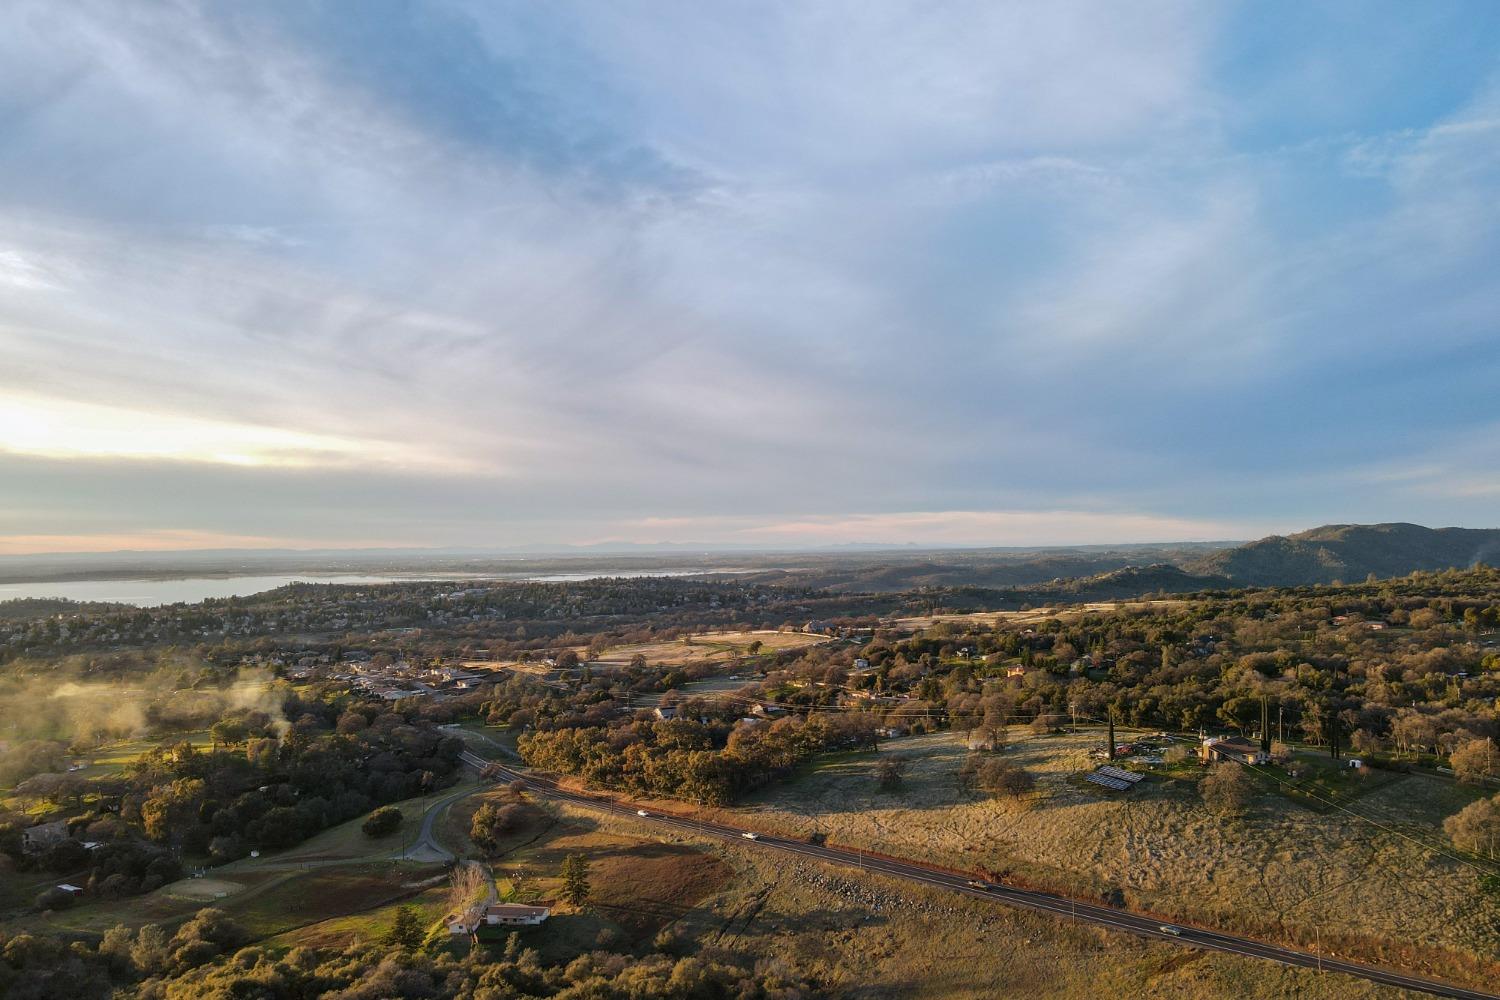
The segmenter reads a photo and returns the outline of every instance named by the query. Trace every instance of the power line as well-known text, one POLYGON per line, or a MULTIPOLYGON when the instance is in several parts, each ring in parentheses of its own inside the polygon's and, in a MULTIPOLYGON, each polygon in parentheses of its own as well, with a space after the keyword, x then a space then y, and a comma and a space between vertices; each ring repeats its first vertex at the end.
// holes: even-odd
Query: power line
MULTIPOLYGON (((1334 800, 1305 789, 1294 789, 1365 822, 1385 832, 1414 844, 1418 847, 1454 861, 1486 876, 1492 874, 1492 870, 1451 853, 1442 848, 1413 836, 1348 807, 1334 800)), ((1291 782, 1284 780, 1273 773, 1252 764, 1245 764, 1247 768, 1269 777, 1281 785, 1290 786, 1291 782)))

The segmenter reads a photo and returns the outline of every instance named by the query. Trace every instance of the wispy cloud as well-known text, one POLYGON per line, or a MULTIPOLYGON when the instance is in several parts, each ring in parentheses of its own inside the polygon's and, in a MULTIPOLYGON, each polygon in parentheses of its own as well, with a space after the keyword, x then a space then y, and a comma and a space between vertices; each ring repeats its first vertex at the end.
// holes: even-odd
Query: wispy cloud
POLYGON ((1061 537, 1192 537, 1348 510, 1421 521, 1482 517, 1472 498, 1387 484, 1351 500, 1340 475, 1487 427, 1500 365, 1492 321, 1500 308, 1494 46, 1467 46, 1436 73, 1384 52, 1445 51, 1458 35, 1497 31, 1489 19, 1426 13, 1395 42, 1329 15, 1287 30, 1228 8, 1169 2, 1113 11, 1091 4, 576 5, 377 5, 356 21, 331 7, 35 3, 0 12, 0 400, 0 464, 29 536, 188 529, 229 535, 487 544, 600 537, 649 515, 763 537, 1012 538, 1025 516, 1061 537), (155 475, 195 504, 121 505, 155 475))
POLYGON ((1266 523, 1230 522, 1168 517, 1131 512, 1060 510, 1011 510, 977 511, 951 510, 815 515, 785 520, 710 517, 648 518, 630 524, 624 534, 611 535, 613 540, 642 542, 694 538, 715 542, 751 542, 768 545, 879 543, 984 546, 1019 546, 1154 542, 1176 540, 1223 540, 1265 533, 1266 523))

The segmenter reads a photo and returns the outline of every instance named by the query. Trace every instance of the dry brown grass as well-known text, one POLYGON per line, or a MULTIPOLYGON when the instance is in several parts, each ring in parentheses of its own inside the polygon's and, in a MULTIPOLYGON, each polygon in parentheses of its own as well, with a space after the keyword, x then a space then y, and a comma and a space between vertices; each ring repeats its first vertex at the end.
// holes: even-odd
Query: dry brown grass
POLYGON ((701 633, 691 636, 691 642, 679 640, 618 646, 605 650, 596 664, 626 666, 636 654, 641 654, 650 664, 675 665, 697 662, 723 662, 746 654, 751 643, 759 641, 763 652, 775 652, 805 648, 826 642, 826 637, 798 632, 783 632, 770 630, 701 633))
MULTIPOLYGON (((595 899, 583 914, 562 907, 544 927, 526 932, 525 941, 548 961, 563 961, 596 945, 601 930, 618 935, 614 947, 645 946, 659 928, 673 927, 697 947, 724 947, 781 965, 813 981, 829 995, 854 1000, 913 998, 917 1000, 989 1000, 996 997, 1080 1000, 1107 995, 1192 1000, 1292 1000, 1394 1000, 1412 995, 1351 979, 1137 939, 850 870, 787 858, 755 848, 676 836, 633 820, 562 806, 544 836, 495 863, 501 876, 524 870, 535 895, 546 898, 557 895, 556 873, 569 852, 589 855, 595 899)), ((381 933, 394 912, 387 904, 364 913, 315 923, 273 939, 274 945, 312 944, 335 945, 381 933)), ((442 915, 440 887, 413 897, 429 920, 442 915)))
MULTIPOLYGON (((1482 888, 1474 871, 1337 811, 1321 815, 1269 792, 1243 820, 1221 820, 1204 809, 1191 782, 1150 779, 1129 793, 1109 793, 1075 779, 1092 765, 1087 756, 1093 737, 1048 737, 1026 740, 1005 753, 1039 777, 1039 794, 1026 804, 962 792, 956 774, 966 752, 955 733, 903 740, 881 752, 904 752, 912 761, 901 791, 880 793, 872 774, 875 754, 847 756, 761 794, 740 821, 800 835, 823 833, 829 841, 976 871, 985 870, 1082 895, 1104 897, 1118 889, 1130 906, 1182 920, 1311 943, 1317 927, 1325 943, 1375 938, 1410 950, 1390 960, 1420 965, 1419 951, 1448 951, 1491 961, 1500 948, 1500 898, 1482 888)), ((1434 825, 1456 806, 1460 792, 1431 778, 1405 777, 1358 799, 1358 810, 1440 842, 1434 825)))
POLYGON ((1054 617, 1064 621, 1072 620, 1086 613, 1104 613, 1142 609, 1157 609, 1187 603, 1181 600, 1162 599, 1147 601, 1095 602, 1079 605, 1050 606, 1022 611, 994 611, 942 614, 901 618, 894 621, 897 626, 907 630, 923 629, 941 623, 971 626, 1018 625, 1034 624, 1054 617))
MULTIPOLYGON (((784 632, 772 630, 748 630, 698 633, 690 637, 691 643, 680 639, 658 642, 629 644, 608 648, 593 662, 595 666, 620 667, 628 665, 636 654, 641 654, 652 665, 678 666, 690 663, 721 663, 748 655, 748 646, 757 641, 761 642, 763 653, 803 648, 826 642, 827 637, 799 632, 784 632)), ((532 662, 475 660, 462 663, 466 669, 484 673, 506 671, 545 676, 555 669, 538 660, 532 662)), ((587 646, 574 646, 573 650, 583 657, 587 652, 587 646)))
POLYGON ((756 953, 811 977, 832 996, 851 999, 986 1000, 998 997, 1067 1000, 1108 996, 1215 1000, 1271 998, 1387 1000, 1411 995, 1336 975, 1324 976, 1248 959, 1201 952, 1083 926, 851 870, 788 859, 751 848, 719 847, 739 873, 733 885, 685 915, 678 925, 703 943, 756 953))

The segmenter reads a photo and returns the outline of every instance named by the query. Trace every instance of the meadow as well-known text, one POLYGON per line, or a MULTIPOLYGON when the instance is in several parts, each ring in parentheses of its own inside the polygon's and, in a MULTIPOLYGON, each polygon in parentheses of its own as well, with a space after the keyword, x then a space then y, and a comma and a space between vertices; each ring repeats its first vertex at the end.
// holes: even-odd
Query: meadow
POLYGON ((1344 793, 1337 808, 1313 801, 1312 808, 1265 776, 1248 814, 1238 818, 1217 817, 1201 803, 1193 773, 1148 778, 1130 792, 1110 792, 1079 779, 1099 738, 1092 735, 1030 737, 1011 732, 1017 743, 1003 754, 1038 777, 1038 791, 1024 802, 971 792, 961 787, 958 772, 967 752, 958 734, 946 733, 892 741, 876 753, 849 753, 826 758, 750 800, 733 819, 745 825, 971 870, 1157 913, 1168 919, 1238 930, 1388 961, 1410 968, 1479 976, 1496 974, 1494 956, 1500 952, 1500 893, 1485 886, 1477 872, 1447 855, 1440 820, 1472 799, 1474 792, 1453 783, 1416 775, 1388 776, 1344 793), (881 791, 873 773, 877 759, 897 753, 909 759, 908 770, 898 790, 881 791))
MULTIPOLYGON (((637 848, 602 855, 620 860, 595 867, 596 894, 626 900, 658 927, 700 948, 725 948, 749 952, 814 978, 830 995, 851 1000, 895 998, 990 1000, 995 997, 1071 1000, 1109 995, 1214 1000, 1254 998, 1389 1000, 1412 995, 1351 979, 1148 941, 936 891, 857 871, 796 860, 757 849, 668 835, 666 845, 703 855, 703 862, 643 864, 637 848)), ((622 842, 648 843, 661 833, 625 818, 605 817, 569 808, 557 811, 566 836, 531 849, 555 853, 622 842)), ((527 937, 527 945, 539 946, 553 930, 550 924, 527 937)))
POLYGON ((800 649, 826 642, 826 637, 810 633, 768 630, 697 633, 687 638, 663 642, 622 645, 605 649, 594 663, 609 666, 627 666, 635 656, 642 655, 650 664, 673 665, 707 662, 723 662, 748 655, 750 645, 760 642, 759 651, 767 653, 800 649))

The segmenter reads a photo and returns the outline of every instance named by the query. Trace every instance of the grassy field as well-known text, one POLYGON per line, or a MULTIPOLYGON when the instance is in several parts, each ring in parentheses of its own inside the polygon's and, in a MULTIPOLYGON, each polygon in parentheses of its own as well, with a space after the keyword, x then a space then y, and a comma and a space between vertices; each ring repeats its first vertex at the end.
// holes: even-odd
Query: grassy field
POLYGON ((722 662, 748 654, 748 647, 755 642, 761 642, 760 652, 775 652, 799 649, 825 642, 827 637, 807 633, 765 630, 701 633, 690 637, 691 642, 681 639, 665 642, 624 645, 604 650, 596 664, 626 666, 636 654, 643 655, 650 664, 677 665, 692 662, 722 662))
MULTIPOLYGON (((59 929, 99 933, 120 922, 135 927, 148 923, 176 924, 207 905, 223 909, 259 935, 269 935, 312 922, 359 911, 418 892, 423 881, 442 871, 441 866, 393 860, 420 823, 424 800, 414 799, 396 803, 405 818, 400 832, 374 841, 361 832, 362 817, 329 829, 288 850, 240 860, 211 869, 205 878, 184 878, 145 895, 118 900, 91 899, 49 917, 50 924, 59 929)), ((38 921, 34 913, 11 922, 18 928, 38 921)))
POLYGON ((545 836, 497 863, 498 870, 527 869, 540 896, 556 893, 555 873, 566 853, 580 851, 591 856, 595 903, 586 914, 564 912, 526 936, 525 943, 557 962, 605 937, 616 948, 652 939, 660 929, 669 929, 697 946, 745 951, 811 978, 833 996, 852 999, 1091 998, 1106 995, 1214 1000, 1248 998, 1392 1000, 1410 995, 1347 979, 1135 939, 841 868, 794 860, 757 849, 673 836, 630 820, 564 808, 545 836))
MULTIPOLYGON (((886 998, 1090 998, 1106 995, 1215 1000, 1241 997, 1388 1000, 1409 995, 1347 979, 1131 938, 851 870, 786 858, 757 848, 678 835, 626 818, 538 802, 542 816, 502 846, 492 864, 502 893, 532 900, 554 900, 559 895, 561 861, 572 852, 588 856, 594 896, 582 911, 560 904, 546 925, 523 932, 525 946, 537 948, 545 962, 565 962, 595 947, 648 950, 663 929, 683 939, 685 951, 726 947, 807 976, 830 995, 855 1000, 886 998)), ((440 867, 361 859, 366 845, 335 828, 294 854, 239 864, 122 904, 115 914, 90 906, 58 916, 71 929, 100 930, 128 914, 127 923, 174 922, 204 905, 218 905, 253 931, 262 945, 276 952, 303 945, 334 946, 377 938, 391 925, 397 905, 412 904, 440 939, 447 878, 440 867)), ((447 822, 461 826, 480 795, 456 803, 447 822)))
MULTIPOLYGON (((200 749, 206 749, 213 744, 211 736, 204 730, 122 741, 103 745, 76 758, 80 769, 73 773, 85 778, 109 777, 121 774, 131 764, 148 752, 160 746, 186 742, 200 749)), ((45 806, 30 806, 9 794, 11 789, 0 787, 0 805, 17 812, 40 814, 51 810, 45 806)))
POLYGON ((1044 607, 1021 611, 991 611, 956 613, 945 613, 896 619, 894 625, 906 630, 926 629, 941 623, 962 626, 987 625, 1018 625, 1033 624, 1055 617, 1061 620, 1071 620, 1087 613, 1103 613, 1134 609, 1184 604, 1181 600, 1163 599, 1148 601, 1097 602, 1079 605, 1069 605, 1063 608, 1044 607))
POLYGON ((184 741, 201 750, 209 749, 214 742, 208 731, 174 734, 146 739, 129 740, 102 746, 82 756, 80 762, 86 765, 78 774, 89 778, 115 775, 123 772, 127 767, 148 752, 161 746, 170 746, 184 741))
MULTIPOLYGON (((829 842, 998 874, 1087 896, 1115 899, 1177 920, 1245 930, 1312 944, 1316 927, 1327 947, 1355 946, 1362 939, 1473 956, 1492 962, 1500 947, 1500 895, 1483 888, 1475 871, 1402 838, 1403 833, 1441 846, 1439 823, 1473 796, 1461 786, 1414 775, 1385 780, 1348 799, 1351 807, 1383 824, 1383 830, 1334 808, 1306 809, 1267 780, 1249 815, 1237 820, 1218 819, 1201 804, 1194 780, 1149 779, 1128 793, 1110 793, 1076 778, 1093 764, 1086 753, 1098 741, 1092 736, 1036 737, 1014 745, 1005 755, 1039 777, 1037 797, 1025 804, 962 791, 957 773, 967 751, 954 733, 891 742, 879 754, 903 753, 912 762, 901 790, 881 793, 872 774, 877 753, 843 754, 806 769, 792 781, 768 790, 739 811, 738 822, 797 835, 822 834, 829 842)), ((1414 956, 1385 951, 1401 964, 1412 966, 1414 956)))
MULTIPOLYGON (((651 665, 675 666, 690 663, 720 663, 748 655, 748 647, 755 642, 761 642, 761 652, 766 653, 799 649, 826 642, 826 637, 813 634, 767 630, 698 633, 690 637, 691 643, 682 639, 615 646, 604 650, 597 660, 591 661, 596 667, 624 667, 638 654, 643 655, 651 665)), ((541 662, 495 661, 475 660, 462 663, 465 668, 482 672, 506 670, 543 676, 552 674, 552 668, 541 662)), ((587 652, 587 646, 575 646, 573 650, 583 657, 587 652)))

